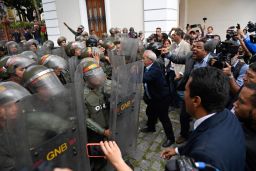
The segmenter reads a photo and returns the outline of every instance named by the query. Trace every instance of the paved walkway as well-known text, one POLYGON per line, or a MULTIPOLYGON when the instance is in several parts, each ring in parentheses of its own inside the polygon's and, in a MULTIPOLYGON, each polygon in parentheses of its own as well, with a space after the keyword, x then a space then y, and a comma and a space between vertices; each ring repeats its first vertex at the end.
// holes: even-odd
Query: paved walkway
MULTIPOLYGON (((152 133, 145 133, 139 132, 138 136, 138 140, 136 152, 135 156, 131 161, 135 171, 160 171, 164 170, 164 168, 166 161, 160 158, 160 152, 165 148, 161 147, 162 144, 165 140, 165 135, 161 124, 159 120, 156 127, 156 132, 152 133)), ((169 115, 172 121, 174 131, 176 138, 179 134, 180 127, 179 120, 179 112, 180 111, 177 110, 169 112, 169 115)), ((146 122, 147 118, 145 113, 146 107, 145 103, 142 101, 141 105, 140 114, 140 128, 145 127, 146 122)))

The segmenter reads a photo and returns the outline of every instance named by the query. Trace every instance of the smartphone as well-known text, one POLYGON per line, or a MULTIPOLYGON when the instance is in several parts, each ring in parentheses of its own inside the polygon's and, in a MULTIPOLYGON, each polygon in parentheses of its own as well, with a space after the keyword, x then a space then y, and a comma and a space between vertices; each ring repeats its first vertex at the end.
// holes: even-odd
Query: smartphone
POLYGON ((101 158, 105 157, 105 155, 101 148, 100 144, 98 143, 90 143, 86 144, 87 157, 88 156, 90 158, 101 158))

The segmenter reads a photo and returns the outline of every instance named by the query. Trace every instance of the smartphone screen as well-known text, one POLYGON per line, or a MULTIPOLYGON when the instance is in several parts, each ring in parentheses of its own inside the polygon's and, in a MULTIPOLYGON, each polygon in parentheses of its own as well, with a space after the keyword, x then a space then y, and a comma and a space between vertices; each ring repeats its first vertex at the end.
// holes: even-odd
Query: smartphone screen
POLYGON ((90 158, 95 157, 93 158, 105 157, 105 155, 101 148, 99 143, 89 143, 86 145, 87 151, 87 156, 90 158))

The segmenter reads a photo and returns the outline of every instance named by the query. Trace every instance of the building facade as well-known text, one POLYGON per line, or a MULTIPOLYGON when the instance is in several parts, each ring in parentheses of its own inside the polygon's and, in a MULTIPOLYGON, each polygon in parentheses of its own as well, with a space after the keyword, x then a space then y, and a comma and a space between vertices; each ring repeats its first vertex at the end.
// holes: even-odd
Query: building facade
POLYGON ((256 0, 245 0, 243 1, 237 0, 168 0, 89 0, 42 0, 45 21, 47 26, 47 31, 50 39, 56 41, 60 35, 67 37, 68 40, 74 40, 74 36, 63 24, 65 21, 69 26, 75 30, 81 24, 84 26, 86 31, 94 30, 99 35, 108 31, 111 27, 126 28, 134 27, 136 31, 144 31, 146 37, 155 32, 155 27, 161 27, 163 32, 168 33, 172 27, 178 27, 185 28, 186 24, 203 24, 203 17, 209 18, 207 19, 206 26, 212 25, 214 28, 214 32, 220 34, 223 39, 225 38, 225 31, 229 26, 236 25, 238 21, 242 27, 246 26, 247 22, 250 21, 256 22, 256 15, 254 15, 254 8, 256 5, 256 0))

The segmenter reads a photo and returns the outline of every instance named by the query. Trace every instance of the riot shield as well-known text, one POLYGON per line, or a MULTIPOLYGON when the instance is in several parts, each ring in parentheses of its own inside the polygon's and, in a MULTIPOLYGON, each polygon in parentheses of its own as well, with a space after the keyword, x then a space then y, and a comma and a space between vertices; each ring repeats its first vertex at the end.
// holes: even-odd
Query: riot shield
POLYGON ((68 59, 68 63, 70 75, 71 82, 74 82, 75 72, 78 64, 80 63, 81 59, 80 59, 76 56, 72 56, 72 57, 68 59))
POLYGON ((65 50, 65 48, 63 47, 59 47, 57 48, 52 50, 52 54, 55 55, 60 56, 65 59, 68 60, 69 58, 66 53, 65 50))
POLYGON ((110 51, 108 52, 110 60, 110 61, 112 68, 117 68, 119 66, 125 65, 126 61, 125 60, 125 56, 116 54, 110 51))
POLYGON ((128 63, 135 62, 137 57, 137 53, 139 45, 139 43, 137 39, 129 38, 122 38, 121 41, 120 47, 120 51, 121 55, 124 55, 125 57, 126 63, 128 63))
POLYGON ((39 60, 37 55, 32 51, 24 51, 20 54, 23 56, 31 59, 38 63, 38 59, 39 60))
POLYGON ((5 143, 11 157, 15 169, 19 171, 27 170, 30 171, 53 171, 54 168, 68 168, 74 171, 81 171, 90 170, 90 166, 89 161, 86 157, 86 151, 85 147, 86 143, 86 128, 84 124, 84 115, 81 115, 77 107, 82 106, 77 104, 79 102, 75 96, 73 85, 68 85, 61 95, 54 96, 47 98, 43 98, 37 94, 29 96, 21 100, 16 103, 12 103, 8 108, 14 108, 11 110, 6 110, 3 130, 5 139, 8 140, 5 143), (65 110, 60 109, 61 106, 65 106, 65 110))
POLYGON ((117 67, 113 70, 112 77, 112 82, 110 102, 110 108, 111 130, 113 137, 117 142, 124 156, 133 156, 136 149, 136 144, 139 119, 139 115, 141 96, 141 92, 142 84, 141 86, 143 75, 143 66, 144 66, 142 61, 138 61, 136 62, 117 67))

